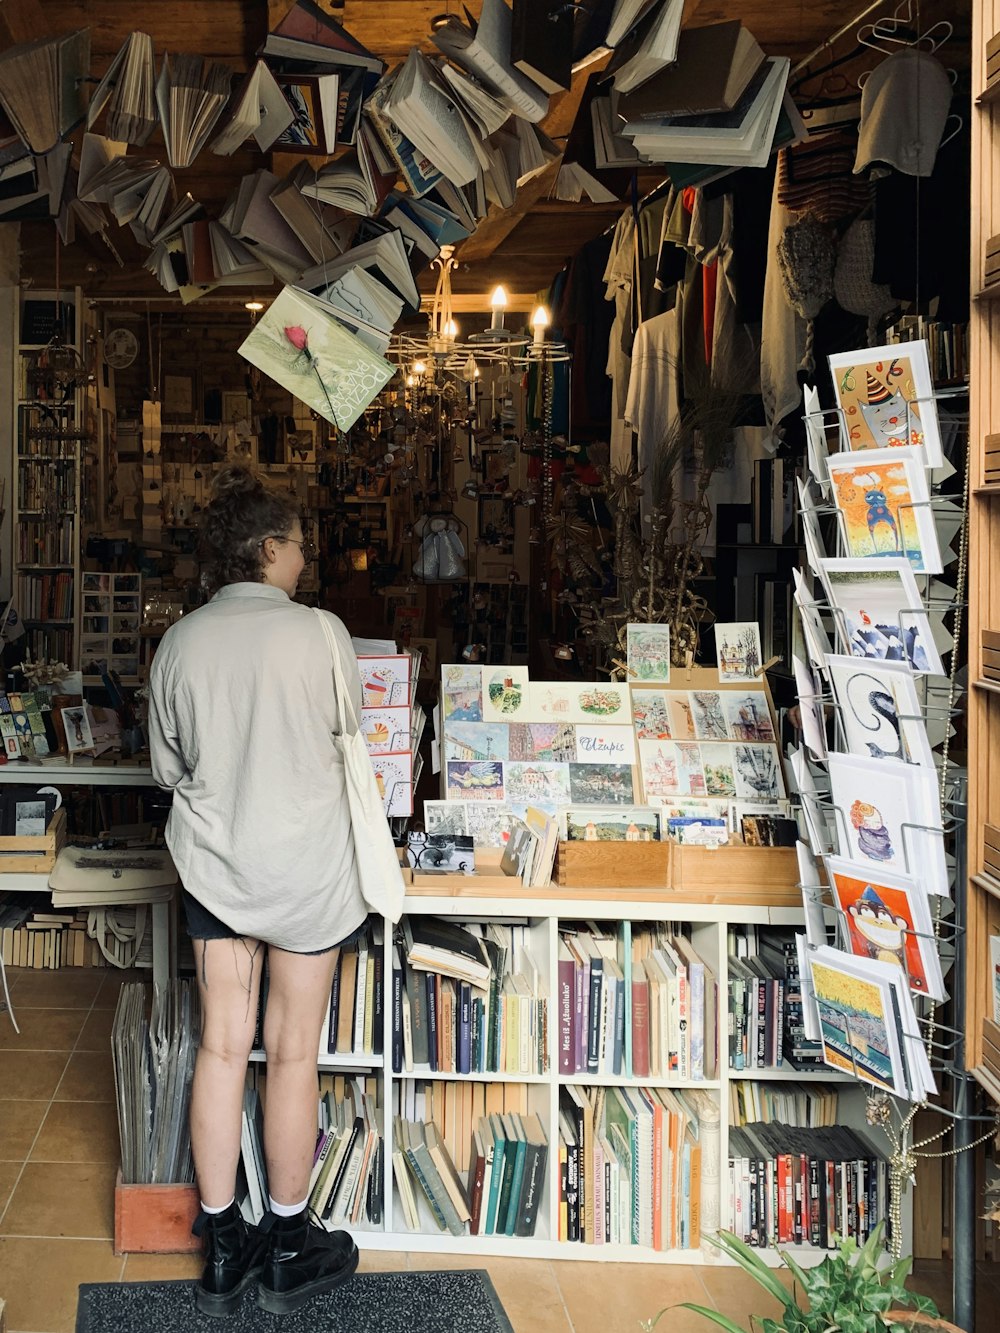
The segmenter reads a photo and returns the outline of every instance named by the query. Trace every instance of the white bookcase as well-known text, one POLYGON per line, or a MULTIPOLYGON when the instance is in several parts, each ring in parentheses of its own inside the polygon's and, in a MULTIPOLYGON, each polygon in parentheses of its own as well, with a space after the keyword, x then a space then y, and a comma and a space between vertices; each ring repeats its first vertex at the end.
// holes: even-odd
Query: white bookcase
MULTIPOLYGON (((558 1117, 560 1088, 570 1082, 589 1087, 610 1084, 702 1088, 720 1101, 721 1129, 718 1161, 703 1162, 703 1174, 714 1169, 724 1190, 728 1169, 729 1079, 749 1079, 836 1083, 841 1094, 838 1122, 864 1127, 864 1088, 849 1077, 830 1070, 817 1073, 786 1070, 732 1071, 727 1070, 727 1015, 725 973, 727 926, 734 924, 786 927, 801 925, 801 913, 794 908, 683 902, 669 898, 656 902, 643 898, 622 901, 621 890, 603 900, 596 889, 579 898, 565 897, 523 897, 407 896, 404 910, 407 915, 432 915, 464 921, 527 921, 531 928, 531 951, 539 973, 539 988, 549 1001, 547 1074, 449 1074, 418 1067, 411 1073, 394 1074, 391 1067, 391 929, 384 933, 383 1057, 319 1055, 319 1068, 346 1073, 373 1072, 382 1077, 381 1095, 384 1171, 383 1226, 358 1228, 359 1244, 371 1249, 442 1253, 667 1264, 723 1263, 713 1246, 703 1243, 700 1249, 659 1251, 631 1245, 585 1244, 558 1240, 558 1117), (557 950, 560 921, 675 922, 689 926, 694 947, 719 978, 718 1030, 719 1067, 716 1078, 701 1080, 651 1079, 631 1080, 583 1074, 568 1076, 558 1073, 557 950), (549 1144, 545 1185, 535 1234, 530 1239, 487 1235, 456 1237, 437 1229, 426 1214, 426 1231, 407 1230, 393 1180, 390 1148, 396 1085, 414 1080, 527 1084, 529 1110, 539 1113, 549 1144)), ((819 1263, 828 1251, 808 1246, 783 1246, 803 1264, 819 1263)), ((903 1206, 903 1253, 909 1253, 912 1224, 908 1195, 903 1206)), ((772 1264, 780 1262, 775 1251, 757 1251, 772 1264)))

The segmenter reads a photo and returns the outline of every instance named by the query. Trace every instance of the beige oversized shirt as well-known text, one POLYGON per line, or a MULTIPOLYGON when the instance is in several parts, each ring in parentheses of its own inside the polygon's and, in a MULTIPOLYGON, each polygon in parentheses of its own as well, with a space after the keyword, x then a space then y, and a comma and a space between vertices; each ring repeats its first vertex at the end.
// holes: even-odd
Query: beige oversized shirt
MULTIPOLYGON (((209 603, 167 629, 150 671, 149 734, 153 774, 159 785, 174 791, 165 837, 185 888, 233 930, 284 949, 303 952, 329 947, 354 931, 365 919, 366 909, 360 892, 342 760, 331 734, 340 731, 329 647, 315 613, 268 584, 247 582, 225 585, 209 603)), ((355 709, 360 709, 361 683, 349 634, 339 618, 330 616, 355 709)))

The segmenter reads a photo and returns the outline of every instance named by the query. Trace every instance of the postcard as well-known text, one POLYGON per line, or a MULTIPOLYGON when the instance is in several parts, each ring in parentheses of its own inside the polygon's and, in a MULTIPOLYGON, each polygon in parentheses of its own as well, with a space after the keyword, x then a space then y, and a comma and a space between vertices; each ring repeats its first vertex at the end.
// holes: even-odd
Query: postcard
POLYGON ((576 720, 576 687, 570 684, 561 682, 531 682, 529 688, 529 712, 527 720, 572 722, 576 720))
POLYGON ((738 743, 732 747, 733 752, 732 763, 736 786, 736 794, 738 798, 762 801, 778 800, 786 795, 777 746, 738 743))
POLYGON ((307 294, 286 285, 258 320, 238 350, 240 355, 341 431, 348 431, 395 373, 396 367, 378 355, 307 294))
POLYGON ((94 741, 87 706, 82 705, 76 707, 60 709, 66 737, 67 749, 70 754, 94 749, 94 741))
POLYGON ((804 740, 814 758, 822 760, 827 754, 824 707, 816 680, 809 665, 797 655, 793 655, 793 671, 798 701, 800 724, 804 740))
POLYGON ((805 549, 809 566, 815 571, 819 560, 825 557, 826 552, 819 521, 819 516, 807 485, 802 478, 797 477, 796 482, 798 495, 799 513, 805 549))
POLYGON ((730 735, 722 691, 693 690, 689 694, 695 737, 700 740, 728 740, 730 735))
POLYGON ((631 717, 629 689, 627 685, 611 683, 597 683, 588 685, 578 685, 574 687, 574 720, 578 722, 597 721, 617 722, 627 724, 631 717))
POLYGON ((542 802, 557 803, 568 803, 571 798, 569 764, 545 762, 530 763, 509 761, 503 765, 505 799, 512 803, 521 802, 535 804, 542 802))
POLYGON ((385 806, 386 816, 391 817, 412 814, 413 796, 412 752, 405 752, 373 755, 371 760, 377 785, 385 806))
POLYGON ((509 803, 505 802, 471 802, 466 807, 467 830, 477 847, 503 848, 507 844, 512 829, 519 816, 509 803))
POLYGON ((670 694, 665 691, 634 687, 631 691, 632 711, 632 718, 637 738, 670 738, 672 734, 672 726, 669 710, 670 694))
POLYGON ((765 743, 775 742, 775 735, 766 693, 764 689, 725 690, 721 694, 729 738, 739 741, 765 743))
POLYGON ((794 788, 799 798, 802 815, 810 847, 814 856, 820 856, 836 849, 836 836, 831 826, 833 818, 832 812, 828 815, 828 806, 821 801, 815 778, 804 748, 799 747, 790 751, 788 757, 794 788))
POLYGON ((722 794, 718 792, 709 793, 701 761, 700 748, 696 745, 656 739, 640 739, 638 745, 644 800, 648 802, 670 800, 678 796, 722 794), (691 788, 692 772, 696 773, 696 786, 691 788), (691 751, 698 751, 696 759, 691 751))
POLYGON ((701 815, 691 816, 669 817, 666 822, 667 834, 670 839, 682 844, 713 847, 727 845, 729 834, 727 821, 722 818, 701 815))
MULTIPOLYGON (((819 670, 824 670, 826 657, 832 650, 831 642, 822 618, 820 605, 812 596, 808 590, 801 571, 797 568, 793 568, 793 598, 802 634, 802 641, 810 663, 819 670)), ((820 561, 820 572, 822 576, 823 561, 820 561)))
POLYGON ((570 801, 582 804, 588 803, 603 804, 632 804, 636 798, 633 781, 632 765, 621 764, 573 763, 568 766, 569 772, 570 801))
POLYGON ((702 751, 702 762, 706 796, 716 799, 733 797, 738 793, 733 765, 734 750, 732 746, 706 745, 702 751))
POLYGON ((940 800, 935 771, 914 765, 859 756, 831 753, 827 759, 841 856, 868 867, 879 867, 916 877, 927 892, 948 896, 949 888, 942 830, 940 800))
POLYGON ((754 622, 715 622, 715 639, 719 678, 724 683, 744 681, 760 683, 758 671, 762 664, 759 626, 754 622))
POLYGON ((532 762, 540 761, 566 763, 576 760, 576 729, 571 723, 543 722, 519 722, 508 724, 508 753, 502 757, 515 761, 532 762))
POLYGON ((428 834, 447 834, 455 836, 467 834, 466 803, 462 801, 424 800, 424 823, 428 834))
MULTIPOLYGON (((820 405, 818 392, 813 386, 805 385, 803 390, 804 410, 804 419, 807 437, 807 453, 810 474, 822 485, 827 482, 826 463, 829 451, 826 433, 826 421, 820 405)), ((846 447, 846 431, 843 431, 844 447, 846 447)))
POLYGON ((627 664, 630 682, 670 682, 670 637, 669 626, 662 624, 644 624, 628 623, 627 628, 627 664))
POLYGON ((362 683, 362 701, 364 707, 385 707, 408 706, 410 702, 410 684, 409 669, 411 659, 407 654, 389 656, 362 656, 357 659, 362 683))
POLYGON ((570 841, 661 841, 661 813, 658 808, 649 806, 611 806, 584 805, 568 807, 560 816, 562 837, 570 841))
POLYGON ((529 679, 527 666, 503 666, 499 667, 483 667, 482 673, 483 720, 488 722, 522 720, 528 717, 529 679))
POLYGON ((900 760, 930 768, 935 766, 934 756, 922 718, 915 678, 907 662, 860 662, 856 657, 831 655, 827 659, 829 675, 847 748, 850 752, 878 759, 900 760))
POLYGON ((883 449, 888 447, 915 446, 923 450, 928 468, 941 468, 943 461, 942 445, 925 340, 908 342, 835 354, 828 358, 837 404, 843 410, 847 448, 851 450, 883 449))
POLYGON ((504 765, 499 761, 457 761, 446 761, 445 768, 447 798, 451 800, 503 800, 505 795, 504 784, 504 765))
POLYGON ((837 611, 838 630, 852 656, 869 659, 908 662, 915 672, 943 675, 944 670, 910 565, 906 560, 886 558, 875 563, 840 558, 821 561, 823 576, 837 611))
POLYGON ((850 951, 857 956, 895 965, 901 969, 914 992, 942 1001, 946 998, 929 903, 925 891, 913 878, 879 870, 869 874, 865 868, 853 862, 831 857, 825 861, 832 893, 839 908, 850 951))
POLYGON ((808 951, 813 992, 819 1012, 824 1061, 827 1065, 853 1074, 863 1081, 903 1097, 908 1097, 909 1091, 892 997, 893 980, 899 976, 899 969, 870 959, 860 963, 849 955, 825 945, 808 951))
POLYGON ((482 688, 482 669, 478 666, 471 666, 463 664, 444 664, 441 669, 443 712, 444 721, 483 721, 482 688))
POLYGON ((453 715, 445 720, 443 728, 444 760, 506 760, 509 756, 509 728, 501 723, 457 721, 453 715))
POLYGON ((572 759, 579 763, 603 763, 632 765, 636 762, 635 734, 631 726, 606 726, 580 724, 575 729, 576 752, 572 759))
POLYGON ((828 462, 833 498, 841 518, 840 530, 847 556, 857 559, 901 556, 908 560, 915 572, 938 574, 943 568, 922 453, 913 447, 864 451, 863 456, 848 454, 831 455, 828 462))
POLYGON ((409 748, 410 722, 410 709, 404 706, 388 708, 376 707, 362 709, 360 729, 371 754, 399 751, 409 748))

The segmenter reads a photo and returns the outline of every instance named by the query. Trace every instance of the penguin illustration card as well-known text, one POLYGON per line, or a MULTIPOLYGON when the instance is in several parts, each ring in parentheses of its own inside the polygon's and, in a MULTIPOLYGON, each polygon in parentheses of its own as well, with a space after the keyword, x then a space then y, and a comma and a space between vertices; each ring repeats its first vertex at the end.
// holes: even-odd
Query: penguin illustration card
POLYGON ((892 964, 903 970, 912 991, 941 1001, 945 999, 943 980, 927 895, 913 878, 881 871, 869 873, 866 867, 838 858, 827 858, 826 865, 832 893, 840 910, 850 952, 857 956, 892 964))
POLYGON ((821 561, 821 571, 837 613, 836 618, 841 635, 850 654, 855 657, 909 663, 914 672, 943 675, 944 669, 910 564, 907 560, 887 558, 872 562, 838 558, 821 561))
POLYGON ((941 811, 935 771, 920 767, 854 755, 829 753, 828 765, 840 855, 873 870, 885 869, 916 877, 927 892, 948 897, 949 888, 941 822, 941 811))
POLYGON ((938 573, 943 569, 924 465, 918 450, 912 447, 864 451, 863 457, 851 454, 832 455, 828 461, 833 498, 841 518, 841 532, 847 554, 857 560, 901 556, 908 560, 915 572, 938 573))
POLYGON ((827 659, 828 672, 847 749, 853 753, 877 759, 897 760, 934 769, 934 756, 922 717, 917 681, 925 682, 926 678, 915 677, 908 664, 900 662, 862 662, 852 656, 829 655, 827 659))
POLYGON ((409 672, 411 659, 407 654, 387 656, 358 656, 358 666, 361 677, 364 707, 408 707, 410 702, 410 681, 409 672))
POLYGON ((868 348, 832 355, 828 358, 837 404, 843 411, 849 450, 861 450, 912 445, 923 449, 927 467, 942 467, 943 457, 941 437, 929 366, 926 341, 913 341, 875 348, 868 348))

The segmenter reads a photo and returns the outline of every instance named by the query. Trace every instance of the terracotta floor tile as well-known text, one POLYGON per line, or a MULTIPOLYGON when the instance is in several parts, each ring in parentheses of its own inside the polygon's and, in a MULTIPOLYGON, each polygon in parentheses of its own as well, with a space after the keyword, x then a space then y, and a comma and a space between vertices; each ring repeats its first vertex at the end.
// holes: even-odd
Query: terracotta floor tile
POLYGON ((115 1009, 95 1007, 87 1016, 76 1045, 77 1051, 97 1051, 106 1052, 110 1050, 115 1009))
POLYGON ((203 1264, 202 1256, 195 1254, 131 1254, 126 1257, 125 1269, 123 1281, 160 1281, 196 1278, 200 1276, 203 1264))
POLYGON ((55 1093, 55 1100, 60 1101, 104 1102, 115 1100, 114 1068, 111 1052, 79 1051, 70 1055, 63 1076, 55 1093))
POLYGON ((22 1163, 28 1155, 48 1108, 48 1100, 0 1100, 0 1160, 22 1163))
POLYGON ((96 1008, 113 1010, 116 1006, 121 985, 127 981, 132 982, 136 981, 149 982, 151 978, 151 972, 143 969, 124 969, 108 968, 95 970, 94 974, 101 978, 101 986, 95 1004, 96 1008))
MULTIPOLYGON (((750 1314, 776 1318, 780 1312, 779 1304, 747 1274, 733 1266, 713 1264, 704 1266, 700 1271, 701 1278, 712 1302, 720 1312, 739 1322, 747 1323, 750 1314)), ((787 1287, 791 1285, 790 1274, 777 1274, 787 1287)))
POLYGON ((0 1291, 4 1291, 8 1327, 12 1330, 35 1330, 41 1333, 74 1333, 79 1284, 114 1281, 120 1278, 124 1260, 114 1255, 111 1242, 106 1240, 64 1240, 0 1237, 0 1291))
POLYGON ((16 992, 11 993, 17 1007, 62 1008, 90 1008, 101 987, 101 976, 97 971, 86 969, 65 969, 57 972, 41 971, 28 971, 20 978, 16 992))
POLYGON ((79 1164, 75 1163, 30 1161, 26 1164, 0 1224, 0 1234, 27 1236, 112 1238, 114 1233, 114 1188, 117 1165, 112 1163, 79 1164))
POLYGON ((36 1008, 26 1007, 18 1003, 16 997, 12 997, 20 1032, 16 1034, 11 1024, 5 1021, 0 1024, 0 1050, 70 1051, 75 1046, 87 1015, 85 1010, 78 1009, 36 1008))
POLYGON ((33 1162, 118 1163, 121 1158, 116 1115, 113 1107, 110 1103, 54 1102, 48 1112, 31 1155, 33 1162))
POLYGON ((516 1333, 534 1333, 542 1328, 548 1333, 561 1333, 572 1328, 562 1294, 551 1263, 543 1260, 489 1258, 482 1263, 489 1273, 496 1291, 516 1333))
POLYGON ((68 1054, 64 1052, 4 1051, 0 1056, 0 1102, 9 1099, 50 1099, 54 1093, 67 1064, 68 1054))
MULTIPOLYGON (((631 1264, 621 1267, 586 1261, 553 1261, 552 1267, 575 1333, 605 1333, 639 1329, 641 1321, 651 1319, 665 1307, 687 1301, 711 1307, 712 1302, 700 1280, 701 1269, 697 1267, 659 1264, 631 1264)), ((689 1311, 675 1310, 661 1320, 658 1328, 670 1333, 706 1333, 707 1326, 704 1318, 689 1311)))
POLYGON ((0 1161, 0 1217, 2 1215, 22 1168, 22 1163, 0 1161))

